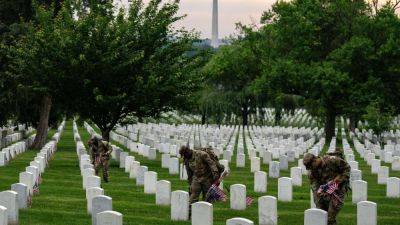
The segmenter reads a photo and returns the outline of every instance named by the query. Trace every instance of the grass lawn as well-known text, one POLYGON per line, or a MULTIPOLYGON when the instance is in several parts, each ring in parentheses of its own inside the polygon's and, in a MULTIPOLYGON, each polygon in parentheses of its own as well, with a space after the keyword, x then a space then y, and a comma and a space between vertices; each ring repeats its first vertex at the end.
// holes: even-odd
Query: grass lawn
MULTIPOLYGON (((21 224, 63 224, 67 225, 78 224, 91 224, 91 219, 86 213, 86 207, 85 192, 82 188, 82 184, 72 131, 72 122, 68 121, 58 146, 58 151, 43 175, 43 182, 40 187, 40 195, 34 197, 32 208, 21 211, 20 218, 21 224)), ((120 212, 124 215, 124 224, 130 224, 147 225, 190 224, 190 222, 171 222, 170 217, 170 207, 155 206, 155 195, 144 194, 143 187, 136 186, 135 180, 129 179, 129 174, 120 169, 116 161, 111 159, 110 174, 110 183, 101 183, 106 195, 112 197, 114 210, 120 212)), ((277 179, 268 178, 267 194, 260 194, 253 192, 254 178, 250 170, 250 160, 246 158, 246 168, 236 168, 236 154, 234 154, 230 163, 231 173, 224 183, 225 187, 238 183, 246 185, 248 196, 254 197, 254 204, 244 211, 238 211, 230 210, 229 201, 225 203, 218 203, 214 205, 214 224, 219 225, 225 224, 227 219, 234 217, 244 217, 252 220, 258 225, 258 210, 257 201, 258 197, 266 195, 277 196, 277 179)), ((363 172, 363 179, 368 182, 368 199, 378 204, 378 225, 398 225, 400 220, 400 199, 386 199, 386 186, 377 184, 377 176, 370 173, 370 167, 355 154, 360 168, 363 172)), ((304 211, 310 207, 310 201, 309 186, 307 177, 303 175, 303 187, 293 187, 293 201, 288 203, 278 202, 278 224, 285 225, 303 225, 304 211)), ((172 185, 172 190, 188 190, 187 182, 179 180, 179 175, 169 175, 168 169, 161 169, 161 154, 157 154, 157 160, 152 161, 130 152, 142 165, 148 166, 149 171, 154 171, 158 173, 158 180, 169 180, 172 185)), ((356 206, 351 203, 351 193, 349 193, 344 207, 339 215, 338 224, 351 225, 356 225, 356 206)), ((79 132, 84 143, 89 139, 89 135, 83 127, 79 127, 79 132)), ((400 177, 399 172, 390 171, 390 176, 400 177)), ((290 176, 290 170, 281 172, 281 176, 290 176)), ((261 170, 268 172, 268 165, 262 165, 261 170)), ((289 167, 297 166, 297 162, 289 163, 289 167)), ((119 145, 125 152, 129 150, 119 145)), ((10 181, 7 188, 14 182, 10 181)), ((16 171, 16 180, 18 180, 18 174, 16 171)), ((23 165, 22 170, 27 165, 23 165)))

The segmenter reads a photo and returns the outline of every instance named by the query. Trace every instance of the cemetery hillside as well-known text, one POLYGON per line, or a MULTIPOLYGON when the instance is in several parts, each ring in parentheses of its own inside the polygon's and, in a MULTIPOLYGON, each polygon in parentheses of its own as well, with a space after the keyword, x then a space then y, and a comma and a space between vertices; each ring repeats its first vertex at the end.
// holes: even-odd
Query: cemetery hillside
MULTIPOLYGON (((290 0, 266 1, 258 16, 251 24, 240 21, 228 21, 235 29, 222 40, 218 28, 225 28, 227 15, 240 14, 238 9, 225 5, 232 0, 185 1, 171 0, 0 0, 0 225, 327 225, 400 225, 400 0, 290 0), (205 7, 210 13, 210 40, 202 35, 208 35, 182 25, 189 21, 195 27, 201 23, 198 10, 205 7), (183 14, 191 4, 197 6, 183 14)), ((249 7, 250 1, 242 1, 241 8, 249 7)))

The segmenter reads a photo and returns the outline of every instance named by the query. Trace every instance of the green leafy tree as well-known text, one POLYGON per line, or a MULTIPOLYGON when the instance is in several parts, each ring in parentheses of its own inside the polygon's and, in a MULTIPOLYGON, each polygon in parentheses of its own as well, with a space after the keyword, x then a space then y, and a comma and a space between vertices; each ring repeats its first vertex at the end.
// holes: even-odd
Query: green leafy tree
POLYGON ((74 86, 67 92, 71 97, 71 109, 76 112, 84 119, 90 119, 100 128, 104 139, 108 140, 110 131, 128 115, 134 116, 139 118, 157 115, 161 112, 178 106, 192 91, 193 74, 186 72, 188 67, 192 66, 196 61, 189 53, 192 48, 193 34, 182 30, 174 30, 171 25, 183 17, 177 16, 178 6, 178 1, 163 3, 159 0, 152 0, 146 5, 140 0, 135 0, 130 4, 130 8, 126 15, 122 10, 117 16, 111 4, 89 4, 90 11, 78 19, 73 39, 78 43, 75 58, 72 62, 73 75, 69 81, 74 86))
POLYGON ((4 79, 11 83, 10 87, 14 90, 13 102, 15 105, 14 115, 18 121, 28 123, 34 125, 38 131, 33 146, 35 148, 40 148, 45 144, 51 111, 58 112, 58 110, 52 110, 52 106, 59 105, 54 102, 62 102, 65 96, 63 90, 65 78, 69 75, 69 52, 73 43, 70 38, 73 31, 73 19, 67 7, 56 17, 54 17, 54 11, 41 6, 36 9, 35 22, 28 23, 28 27, 26 33, 13 45, 9 46, 7 56, 9 60, 4 79))
POLYGON ((383 144, 382 135, 384 132, 389 130, 390 129, 393 118, 391 114, 390 109, 385 109, 380 105, 378 101, 374 101, 369 104, 366 109, 366 114, 362 117, 368 122, 366 127, 367 129, 371 129, 378 139, 378 141, 381 145, 383 144))

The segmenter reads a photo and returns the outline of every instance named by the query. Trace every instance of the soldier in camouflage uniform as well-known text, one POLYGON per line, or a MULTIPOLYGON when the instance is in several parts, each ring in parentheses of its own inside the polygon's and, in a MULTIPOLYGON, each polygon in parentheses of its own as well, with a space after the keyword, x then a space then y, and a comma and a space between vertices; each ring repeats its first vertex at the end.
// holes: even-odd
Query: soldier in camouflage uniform
POLYGON ((343 158, 339 157, 339 154, 333 154, 320 157, 308 153, 304 155, 303 163, 308 171, 309 169, 309 177, 315 203, 318 208, 328 212, 328 225, 336 225, 336 218, 343 205, 345 193, 349 190, 350 166, 343 158), (331 194, 324 192, 318 191, 320 188, 325 187, 325 189, 331 182, 336 182, 338 188, 331 194))
POLYGON ((103 176, 103 180, 108 183, 109 173, 109 160, 111 155, 112 149, 111 145, 106 141, 104 141, 99 138, 95 136, 90 139, 88 143, 90 151, 92 163, 94 166, 96 175, 98 175, 101 167, 102 167, 103 176))
POLYGON ((192 150, 188 147, 182 146, 179 153, 183 157, 185 166, 187 171, 190 188, 190 204, 199 201, 199 197, 202 192, 204 198, 207 192, 213 183, 219 178, 221 169, 219 169, 220 165, 214 160, 213 160, 207 152, 202 150, 192 150))

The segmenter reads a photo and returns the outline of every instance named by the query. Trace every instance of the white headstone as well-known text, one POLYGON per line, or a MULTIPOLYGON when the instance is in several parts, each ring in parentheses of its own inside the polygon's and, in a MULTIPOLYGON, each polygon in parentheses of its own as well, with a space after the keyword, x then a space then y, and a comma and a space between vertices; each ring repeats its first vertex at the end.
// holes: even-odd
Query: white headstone
POLYGON ((94 187, 100 187, 101 185, 101 178, 97 176, 88 176, 87 179, 86 185, 86 189, 94 187))
POLYGON ((139 186, 143 186, 144 184, 144 180, 145 172, 149 171, 147 166, 140 166, 137 170, 136 185, 139 186))
POLYGON ((92 209, 92 204, 93 198, 97 196, 104 195, 104 190, 102 188, 96 187, 92 187, 94 188, 90 188, 86 189, 87 208, 87 211, 90 216, 92 209))
POLYGON ((171 201, 171 184, 169 181, 165 180, 161 180, 157 182, 156 189, 156 205, 170 205, 171 201))
POLYGON ((328 215, 326 211, 319 209, 313 208, 305 211, 304 220, 304 225, 327 225, 328 219, 328 215))
POLYGON ((348 163, 350 166, 352 170, 358 170, 359 169, 359 165, 357 161, 349 161, 348 163))
POLYGON ((129 154, 126 152, 121 151, 119 156, 120 158, 119 157, 120 168, 125 168, 125 162, 126 158, 129 154))
POLYGON ((95 197, 92 199, 92 225, 97 225, 97 214, 101 212, 107 211, 111 211, 112 209, 112 198, 104 195, 100 195, 95 197))
POLYGON ((356 204, 356 203, 367 200, 367 191, 368 193, 367 187, 368 189, 367 183, 366 181, 358 180, 352 182, 352 202, 356 204))
POLYGON ((400 171, 400 158, 399 156, 395 156, 393 157, 392 166, 392 170, 395 171, 400 171))
POLYGON ((28 194, 32 196, 33 194, 33 188, 34 182, 33 184, 34 179, 34 175, 32 173, 28 172, 21 172, 19 175, 19 183, 23 183, 23 184, 27 185, 28 189, 28 194))
POLYGON ((279 178, 280 174, 280 165, 279 165, 280 163, 276 161, 271 161, 269 165, 269 177, 274 178, 279 178))
POLYGON ((0 205, 5 207, 6 209, 7 207, 8 220, 9 224, 18 224, 19 211, 18 204, 18 197, 17 199, 18 194, 17 192, 8 190, 10 191, 4 191, 0 192, 0 205))
POLYGON ((350 181, 352 182, 356 180, 362 180, 362 171, 360 170, 351 170, 350 177, 350 181))
POLYGON ((279 158, 279 162, 280 170, 288 170, 288 157, 285 155, 281 155, 279 158))
POLYGON ((171 220, 176 221, 185 221, 189 219, 189 196, 188 192, 182 191, 175 191, 171 193, 171 220))
POLYGON ((151 160, 156 160, 157 156, 156 152, 157 154, 157 152, 155 148, 150 148, 148 152, 148 159, 151 160))
POLYGON ((373 174, 377 174, 379 171, 379 169, 381 165, 381 161, 378 159, 372 159, 371 164, 371 173, 373 174))
POLYGON ((136 161, 133 161, 131 165, 129 177, 130 178, 132 179, 137 177, 137 173, 140 166, 140 162, 136 161))
POLYGON ((292 201, 292 179, 287 177, 282 177, 278 179, 278 199, 279 201, 290 202, 292 201))
POLYGON ((302 186, 302 171, 301 167, 291 167, 290 172, 291 170, 290 176, 291 174, 292 182, 293 186, 302 186))
POLYGON ((387 192, 386 196, 390 198, 400 198, 400 178, 395 177, 391 177, 387 179, 387 192))
POLYGON ((226 171, 230 171, 229 164, 230 163, 226 160, 219 160, 219 163, 224 166, 226 171))
POLYGON ((265 193, 267 190, 267 176, 266 172, 262 171, 258 171, 254 173, 254 192, 261 193, 265 193))
POLYGON ((251 172, 253 173, 260 170, 260 158, 256 157, 252 157, 251 160, 251 172))
POLYGON ((192 213, 191 217, 192 225, 213 225, 213 206, 211 203, 205 202, 201 202, 201 201, 192 204, 192 213))
POLYGON ((88 177, 93 176, 95 176, 95 170, 91 168, 86 168, 88 169, 84 169, 82 173, 82 178, 83 182, 82 183, 83 189, 86 189, 86 186, 88 177))
POLYGON ((175 157, 171 157, 173 158, 170 158, 169 163, 169 174, 173 175, 178 174, 179 174, 179 159, 175 157))
POLYGON ((357 203, 357 225, 376 225, 377 223, 377 207, 376 203, 368 201, 362 201, 357 203))
POLYGON ((246 158, 245 154, 237 154, 236 166, 239 168, 241 168, 245 167, 245 158, 246 158))
POLYGON ((1 205, 0 206, 0 225, 8 225, 8 215, 7 208, 1 205))
POLYGON ((162 154, 161 162, 162 164, 162 168, 169 168, 169 164, 170 156, 169 154, 162 154))
POLYGON ((149 194, 155 194, 156 192, 157 177, 157 173, 152 171, 147 171, 149 172, 145 172, 144 177, 144 193, 149 194))
POLYGON ((135 158, 132 156, 127 156, 125 159, 125 172, 128 173, 130 172, 130 168, 132 164, 133 161, 135 161, 135 158))
POLYGON ((272 160, 272 154, 271 152, 267 150, 268 151, 264 151, 262 156, 263 160, 264 165, 265 164, 269 164, 272 160))
POLYGON ((246 208, 246 186, 242 184, 235 184, 230 186, 230 203, 231 209, 238 210, 245 210, 246 208))
POLYGON ((379 170, 378 171, 378 184, 386 184, 387 180, 389 177, 389 168, 386 166, 380 166, 379 170))
POLYGON ((258 199, 258 209, 259 221, 259 225, 277 225, 277 200, 275 197, 271 196, 263 196, 258 199))
POLYGON ((123 223, 123 216, 121 213, 114 211, 104 211, 99 213, 98 213, 96 217, 97 217, 97 224, 95 225, 122 225, 123 223))
POLYGON ((188 180, 188 177, 186 168, 184 164, 182 162, 180 165, 180 180, 188 180))
POLYGON ((29 194, 27 185, 26 185, 22 183, 16 183, 11 185, 11 190, 17 192, 18 194, 17 199, 18 197, 18 205, 19 209, 23 209, 27 208, 28 205, 27 204, 28 196, 29 194))
POLYGON ((250 220, 243 218, 231 218, 233 219, 229 219, 226 221, 226 225, 254 225, 254 223, 250 220))

